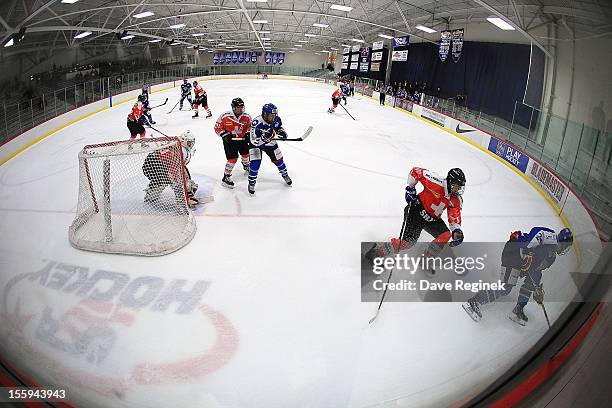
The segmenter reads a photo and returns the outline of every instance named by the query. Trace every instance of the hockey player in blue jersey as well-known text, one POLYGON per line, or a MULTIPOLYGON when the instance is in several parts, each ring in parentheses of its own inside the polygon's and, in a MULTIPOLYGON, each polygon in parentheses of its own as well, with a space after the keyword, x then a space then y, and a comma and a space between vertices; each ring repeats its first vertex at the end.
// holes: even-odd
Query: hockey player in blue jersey
POLYGON ((182 110, 183 106, 184 100, 187 99, 189 103, 191 108, 193 108, 193 102, 191 96, 191 92, 192 86, 188 81, 187 79, 183 79, 183 83, 181 86, 181 92, 180 105, 179 110, 182 110))
POLYGON ((523 310, 533 293, 534 300, 539 304, 543 304, 544 296, 544 290, 542 282, 542 271, 553 265, 557 255, 562 255, 568 252, 573 243, 573 236, 570 230, 565 228, 558 233, 548 227, 533 227, 529 233, 513 232, 504 247, 502 257, 500 279, 505 285, 505 290, 481 290, 462 306, 474 321, 479 321, 482 317, 480 306, 494 301, 509 294, 520 278, 524 278, 519 293, 517 303, 513 310, 509 315, 510 319, 524 326, 529 321, 523 310))
POLYGON ((350 89, 348 85, 343 82, 340 83, 340 88, 342 92, 342 98, 344 102, 345 106, 347 103, 347 97, 350 93, 350 89))
POLYGON ((142 88, 142 93, 141 95, 144 102, 142 102, 144 111, 143 113, 142 120, 143 124, 148 126, 156 124, 152 117, 151 111, 152 109, 150 105, 149 100, 148 90, 146 86, 142 88))
POLYGON ((286 184, 292 186, 292 181, 288 174, 281 151, 274 139, 287 139, 287 134, 282 125, 282 121, 278 114, 276 105, 268 103, 263 106, 261 115, 252 120, 249 137, 250 141, 249 157, 250 159, 249 167, 248 184, 248 190, 251 195, 255 195, 255 185, 262 158, 262 152, 266 153, 277 167, 286 184))

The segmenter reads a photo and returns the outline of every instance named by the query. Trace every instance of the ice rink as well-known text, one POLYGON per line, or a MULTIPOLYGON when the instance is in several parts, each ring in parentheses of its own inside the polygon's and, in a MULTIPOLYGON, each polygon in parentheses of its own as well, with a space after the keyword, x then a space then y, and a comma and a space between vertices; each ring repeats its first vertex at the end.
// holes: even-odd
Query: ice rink
MULTIPOLYGON (((360 241, 385 241, 396 235, 402 224, 405 180, 412 166, 424 167, 444 175, 452 167, 461 167, 466 175, 462 226, 467 241, 504 242, 511 231, 541 225, 557 229, 564 227, 548 202, 510 168, 459 139, 415 117, 362 96, 349 98, 347 107, 358 120, 354 121, 340 108, 332 115, 327 113, 333 88, 325 84, 291 80, 203 80, 214 118, 193 120, 191 111, 168 112, 180 96, 178 87, 150 95, 153 106, 169 97, 168 105, 153 111, 157 129, 174 136, 189 128, 196 136, 196 152, 189 166, 194 179, 215 201, 195 209, 198 231, 190 245, 170 255, 150 258, 92 253, 71 248, 67 232, 75 212, 78 188, 78 153, 84 145, 129 138, 125 120, 132 104, 124 103, 81 120, 40 141, 0 167, 0 288, 2 292, 0 339, 13 353, 7 357, 36 383, 64 385, 77 405, 92 407, 285 407, 448 406, 475 395, 507 369, 536 342, 548 327, 538 307, 531 301, 526 308, 530 323, 522 328, 506 317, 513 303, 488 304, 482 322, 475 324, 457 303, 387 303, 373 326, 367 323, 378 305, 360 302, 360 241), (275 103, 290 137, 299 137, 310 124, 315 128, 306 141, 280 144, 294 186, 287 187, 271 162, 264 156, 254 197, 248 196, 246 177, 236 166, 233 191, 220 186, 225 160, 221 140, 213 131, 214 121, 237 96, 244 98, 247 112, 256 117, 265 102, 275 103)), ((546 288, 570 290, 570 282, 554 281, 554 275, 543 274, 546 288)), ((552 321, 562 312, 563 304, 549 303, 548 312, 552 321)), ((420 240, 432 239, 424 232, 420 240)))

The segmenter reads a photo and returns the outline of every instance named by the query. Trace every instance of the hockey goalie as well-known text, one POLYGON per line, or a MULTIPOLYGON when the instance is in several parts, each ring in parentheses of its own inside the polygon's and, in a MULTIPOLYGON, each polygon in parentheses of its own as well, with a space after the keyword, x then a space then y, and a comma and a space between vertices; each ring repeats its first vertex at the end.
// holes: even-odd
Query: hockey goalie
POLYGON ((162 149, 154 151, 148 154, 142 167, 143 173, 149 181, 149 184, 145 190, 145 195, 144 199, 145 203, 154 204, 159 201, 161 195, 165 188, 169 186, 172 188, 177 202, 181 202, 183 198, 183 187, 187 193, 188 204, 191 209, 201 202, 195 195, 198 188, 197 183, 192 179, 187 166, 195 152, 195 138, 191 131, 187 130, 179 137, 182 149, 182 160, 178 150, 173 148, 162 149), (177 166, 173 164, 182 161, 183 166, 177 166))

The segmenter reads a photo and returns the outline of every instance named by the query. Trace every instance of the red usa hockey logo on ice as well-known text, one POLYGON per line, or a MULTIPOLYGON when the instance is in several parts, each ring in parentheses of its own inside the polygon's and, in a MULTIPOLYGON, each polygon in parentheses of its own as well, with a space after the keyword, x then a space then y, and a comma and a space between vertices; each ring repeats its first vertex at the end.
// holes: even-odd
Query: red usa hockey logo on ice
POLYGON ((17 275, 8 281, 2 290, 2 310, 0 314, 0 338, 21 357, 20 365, 34 364, 52 373, 56 382, 69 388, 91 391, 106 398, 123 398, 136 388, 150 385, 165 386, 199 379, 217 371, 232 359, 238 347, 239 336, 231 321, 222 313, 202 303, 203 297, 211 285, 210 281, 127 274, 49 260, 37 271, 17 275), (187 343, 185 333, 189 334, 187 343))

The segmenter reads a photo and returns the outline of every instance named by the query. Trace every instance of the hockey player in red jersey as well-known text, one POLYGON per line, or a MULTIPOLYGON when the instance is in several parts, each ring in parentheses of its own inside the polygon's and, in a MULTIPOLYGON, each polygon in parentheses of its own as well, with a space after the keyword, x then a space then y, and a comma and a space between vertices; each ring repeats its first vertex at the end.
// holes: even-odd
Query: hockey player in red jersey
POLYGON ((224 175, 222 179, 222 185, 229 188, 234 188, 234 183, 231 178, 233 168, 240 153, 243 169, 248 172, 249 167, 249 155, 248 136, 252 120, 250 115, 244 112, 245 105, 241 98, 234 98, 231 103, 232 110, 223 113, 217 120, 215 124, 215 131, 222 139, 227 161, 225 166, 224 175), (239 138, 243 140, 232 140, 232 138, 239 138))
POLYGON ((341 98, 345 97, 342 91, 338 88, 333 92, 331 99, 332 99, 332 105, 333 106, 328 109, 328 113, 333 113, 337 107, 340 102, 341 98))
POLYGON ((203 88, 199 85, 197 81, 194 81, 193 83, 195 98, 193 104, 193 108, 195 111, 193 118, 199 117, 198 109, 201 104, 207 113, 206 118, 212 117, 212 113, 209 109, 207 99, 207 95, 203 88))
POLYGON ((137 102, 133 106, 131 111, 127 118, 127 126, 129 130, 131 135, 130 139, 135 139, 138 134, 140 138, 144 138, 146 134, 146 131, 143 125, 143 116, 145 112, 144 103, 144 95, 139 95, 137 102))
MULTIPOLYGON (((410 172, 405 192, 405 198, 408 204, 404 211, 404 226, 402 230, 402 236, 398 238, 392 238, 390 243, 376 249, 375 256, 387 256, 412 247, 417 241, 423 229, 435 238, 425 253, 427 257, 436 256, 443 248, 446 243, 452 240, 449 246, 457 246, 463 242, 464 237, 461 227, 461 215, 462 197, 466 180, 463 171, 458 168, 451 169, 445 179, 430 171, 419 167, 414 167, 410 172), (441 219, 444 210, 447 211, 449 226, 441 219), (424 189, 417 194, 416 186, 419 182, 424 189)), ((433 273, 436 271, 427 271, 433 273)))

